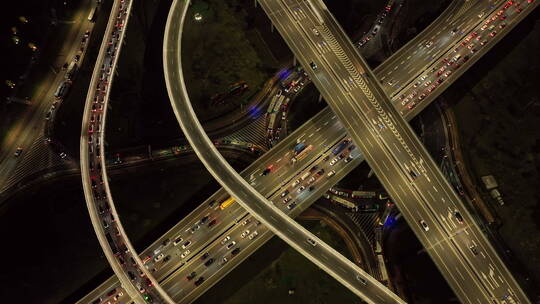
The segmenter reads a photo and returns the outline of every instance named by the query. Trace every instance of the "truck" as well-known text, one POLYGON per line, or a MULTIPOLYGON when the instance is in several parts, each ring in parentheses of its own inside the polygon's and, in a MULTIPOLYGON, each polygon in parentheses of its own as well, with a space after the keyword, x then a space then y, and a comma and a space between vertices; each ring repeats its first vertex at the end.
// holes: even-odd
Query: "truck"
POLYGON ((296 144, 294 148, 294 154, 297 155, 301 153, 306 147, 306 145, 302 142, 300 142, 296 144))
POLYGON ((220 209, 222 210, 228 207, 234 203, 235 201, 236 200, 232 197, 229 197, 229 198, 223 201, 220 205, 220 209))
POLYGON ((297 154, 292 158, 292 162, 295 163, 295 162, 300 160, 307 156, 307 154, 314 148, 312 147, 314 146, 310 145, 306 147, 305 147, 297 154))
POLYGON ((343 140, 340 144, 333 149, 332 153, 335 155, 337 155, 343 151, 349 142, 348 140, 343 140))

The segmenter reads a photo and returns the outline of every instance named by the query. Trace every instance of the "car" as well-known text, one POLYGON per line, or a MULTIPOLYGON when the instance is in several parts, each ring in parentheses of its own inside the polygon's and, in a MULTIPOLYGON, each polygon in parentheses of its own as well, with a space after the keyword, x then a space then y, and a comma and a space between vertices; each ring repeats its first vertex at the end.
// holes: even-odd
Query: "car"
POLYGON ((208 227, 212 227, 217 222, 216 219, 211 220, 208 224, 208 227))
POLYGON ((300 184, 300 180, 298 179, 296 180, 292 183, 292 187, 295 187, 300 184))
POLYGON ((232 257, 233 256, 237 255, 240 251, 240 248, 238 247, 234 249, 231 253, 232 257))
POLYGON ((18 147, 15 152, 14 155, 15 157, 19 157, 22 153, 23 152, 23 148, 22 147, 18 147))
POLYGON ((428 48, 432 46, 433 45, 433 41, 430 41, 426 43, 425 46, 426 47, 428 48))
POLYGON ((347 163, 351 161, 352 159, 353 161, 353 159, 352 155, 350 155, 343 161, 347 163))
POLYGON ((64 152, 62 152, 58 155, 62 158, 60 159, 65 159, 67 156, 68 155, 64 152))
POLYGON ((319 31, 315 28, 313 26, 312 31, 313 33, 318 36, 319 35, 320 35, 319 31))
POLYGON ((78 62, 80 59, 80 55, 75 55, 74 60, 76 62, 78 62))
POLYGON ((283 202, 284 204, 289 202, 290 200, 291 202, 292 197, 290 196, 288 197, 284 199, 283 198, 283 202))
POLYGON ((331 167, 332 166, 338 162, 340 160, 338 158, 334 158, 330 163, 331 167))
POLYGON ((330 157, 329 155, 328 155, 324 157, 323 160, 324 161, 328 161, 330 157))
POLYGON ((312 192, 315 188, 315 186, 313 185, 309 187, 308 190, 310 192, 312 192))
POLYGON ((309 244, 313 245, 311 246, 316 246, 317 245, 316 241, 312 240, 314 239, 308 238, 307 240, 309 244))
POLYGON ((196 282, 195 280, 195 286, 197 286, 201 285, 204 281, 204 277, 200 277, 196 282))
POLYGON ((425 82, 424 85, 425 86, 427 87, 428 86, 433 82, 430 80, 429 80, 425 82))
POLYGON ((315 178, 317 177, 313 176, 308 180, 308 184, 314 183, 313 182, 317 179, 315 178))
POLYGON ((208 267, 215 261, 213 260, 215 259, 211 258, 207 260, 204 264, 207 268, 208 267))
POLYGON ((196 225, 192 227, 190 231, 191 231, 192 234, 196 232, 200 227, 200 226, 201 225, 197 224, 196 225))
POLYGON ((474 48, 475 44, 471 43, 470 46, 469 44, 467 48, 470 49, 474 48))
POLYGON ((248 218, 249 219, 244 220, 242 223, 243 226, 245 226, 251 222, 252 221, 248 218))
POLYGON ((288 206, 287 204, 287 209, 290 210, 294 209, 295 206, 296 208, 296 204, 297 203, 294 202, 290 203, 288 206))
POLYGON ((501 29, 503 29, 506 25, 506 23, 504 22, 500 24, 499 27, 501 29))
POLYGON ((297 191, 299 193, 300 193, 304 190, 305 190, 306 187, 302 185, 297 191))
POLYGON ((182 259, 186 257, 186 256, 190 254, 190 250, 187 250, 183 253, 182 253, 181 257, 182 259))
POLYGON ((424 220, 420 220, 419 222, 421 226, 425 231, 429 231, 429 227, 425 221, 424 220))
POLYGON ((225 256, 219 263, 220 266, 222 266, 228 262, 228 260, 225 256))
POLYGON ((494 31, 489 34, 490 37, 494 37, 497 33, 498 32, 494 31))
POLYGON ((248 238, 251 240, 258 236, 259 232, 258 234, 258 231, 255 231, 251 234, 250 234, 248 238))
POLYGON ((320 169, 317 173, 318 176, 322 176, 325 172, 325 170, 324 169, 320 169))
POLYGON ((261 176, 265 176, 269 174, 269 172, 270 174, 273 167, 272 165, 267 167, 266 167, 261 174, 261 176))
POLYGON ((334 176, 336 172, 334 171, 336 170, 334 170, 330 171, 327 175, 329 177, 333 176, 333 174, 334 176))
POLYGON ((474 245, 470 245, 469 248, 474 255, 477 255, 478 253, 477 247, 474 245))
POLYGON ((192 242, 188 240, 189 241, 185 242, 182 246, 182 249, 184 249, 188 248, 191 244, 192 242))
POLYGON ((487 43, 487 39, 485 40, 484 40, 479 44, 484 45, 487 43))
POLYGON ((205 260, 207 257, 208 259, 209 253, 210 252, 207 252, 205 253, 201 256, 201 260, 205 260))
POLYGON ((248 230, 247 230, 245 231, 241 234, 241 237, 244 238, 251 232, 248 230))
POLYGON ((227 244, 226 248, 229 250, 230 249, 234 246, 236 245, 236 241, 234 241, 230 242, 229 244, 227 244))
POLYGON ((174 246, 176 246, 183 241, 183 238, 179 236, 176 238, 175 239, 173 243, 174 246))
POLYGON ((464 222, 464 220, 462 216, 458 210, 455 210, 453 213, 454 216, 459 223, 463 224, 464 222))
POLYGON ((161 261, 164 257, 165 256, 164 253, 161 253, 157 255, 154 259, 155 262, 157 262, 161 261))
POLYGON ((288 192, 290 191, 286 190, 281 194, 281 197, 284 197, 290 193, 288 192))
POLYGON ((366 285, 367 285, 367 281, 359 275, 357 273, 356 278, 361 284, 366 285))
POLYGON ((195 278, 197 274, 194 270, 193 272, 192 272, 185 278, 189 281, 195 278))
POLYGON ((201 225, 203 224, 208 220, 209 216, 210 215, 205 215, 207 216, 202 217, 200 221, 199 221, 201 225))
POLYGON ((232 238, 230 236, 226 236, 221 242, 222 246, 223 245, 232 238))
POLYGON ((311 61, 310 66, 312 69, 312 70, 316 70, 318 67, 313 61, 312 63, 311 61))

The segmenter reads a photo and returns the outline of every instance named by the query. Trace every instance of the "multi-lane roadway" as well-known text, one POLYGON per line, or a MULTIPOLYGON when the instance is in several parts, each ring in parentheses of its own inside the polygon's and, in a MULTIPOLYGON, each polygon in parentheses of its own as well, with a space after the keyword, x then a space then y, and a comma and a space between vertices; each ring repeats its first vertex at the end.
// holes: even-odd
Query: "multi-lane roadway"
MULTIPOLYGON (((373 74, 336 21, 321 1, 282 1, 261 1, 263 8, 302 64, 311 68, 308 72, 324 97, 344 124, 353 139, 365 154, 366 159, 382 183, 395 200, 407 220, 461 301, 467 303, 502 302, 509 298, 527 304, 528 299, 470 215, 457 195, 445 179, 408 124, 394 107, 373 74), (327 45, 329 51, 323 53, 316 47, 322 43, 327 45)), ((478 13, 470 10, 468 14, 478 13)))
MULTIPOLYGON (((181 231, 184 231, 185 226, 186 227, 191 227, 190 224, 186 224, 181 227, 178 225, 172 229, 171 229, 170 233, 169 233, 159 240, 140 256, 153 255, 152 248, 156 248, 160 243, 168 238, 170 238, 172 234, 177 234, 181 231)), ((163 268, 170 268, 175 269, 179 264, 182 265, 181 263, 177 263, 173 262, 181 255, 181 253, 177 254, 174 254, 174 249, 169 260, 168 258, 166 264, 161 261, 155 264, 159 267, 155 267, 158 269, 163 268)), ((440 47, 445 47, 447 48, 453 45, 457 39, 460 39, 464 37, 463 33, 458 33, 453 37, 452 38, 454 39, 450 39, 442 40, 447 44, 440 47)), ((206 243, 211 243, 211 239, 212 240, 216 239, 216 233, 213 234, 203 230, 202 229, 200 233, 204 233, 203 239, 207 240, 208 241, 201 245, 206 245, 206 243), (208 233, 209 235, 206 234, 208 233)), ((257 174, 254 174, 253 177, 245 177, 251 180, 251 182, 253 182, 257 183, 257 179, 262 180, 266 179, 273 175, 273 172, 272 174, 265 177, 262 177, 257 174)), ((258 162, 253 166, 257 165, 260 169, 259 172, 263 170, 270 163, 272 163, 272 161, 261 161, 263 162, 258 162)), ((195 214, 199 211, 201 212, 197 213, 200 215, 206 212, 207 212, 205 204, 209 202, 208 201, 204 204, 200 206, 202 207, 193 212, 195 214)), ((229 207, 232 208, 225 211, 233 211, 233 209, 238 214, 245 214, 245 210, 241 208, 235 209, 237 208, 229 207)), ((188 269, 187 271, 189 271, 190 266, 194 267, 198 267, 196 262, 192 262, 180 269, 188 269)), ((181 222, 184 223, 189 222, 193 222, 197 221, 197 215, 195 215, 194 218, 188 218, 181 222)), ((289 170, 288 169, 286 173, 283 178, 287 179, 285 176, 289 176, 289 181, 291 175, 293 176, 297 174, 292 172, 294 171, 289 170)), ((343 175, 339 173, 342 173, 348 172, 349 169, 346 170, 337 168, 337 172, 336 176, 338 176, 343 175)), ((174 281, 174 279, 175 275, 171 275, 170 277, 169 275, 169 281, 174 281)), ((211 279, 207 279, 207 281, 210 280, 214 280, 214 282, 217 275, 213 275, 212 274, 211 279)), ((381 69, 377 69, 377 73, 380 79, 381 78, 383 77, 379 71, 381 69)), ((234 262, 227 265, 231 265, 237 261, 240 260, 241 256, 239 255, 234 262)), ((345 135, 345 132, 342 128, 340 135, 341 137, 345 135)), ((165 273, 169 273, 172 271, 163 270, 161 272, 165 273)), ((313 151, 313 154, 320 154, 320 151, 313 151)), ((344 168, 351 168, 350 162, 349 165, 344 166, 344 168)), ((223 232, 216 228, 214 232, 218 231, 219 233, 223 233, 223 232)), ((254 248, 251 252, 255 249, 259 247, 260 246, 250 246, 254 248)), ((159 278, 163 276, 159 274, 154 274, 159 278)), ((381 66, 381 68, 387 66, 385 61, 385 63, 381 66)), ((199 243, 195 242, 194 242, 192 246, 195 246, 199 243)), ((432 94, 436 93, 438 90, 437 88, 436 90, 432 92, 432 94)), ((318 120, 320 118, 315 116, 314 120, 318 120)), ((247 250, 243 250, 241 252, 246 254, 247 250)), ((221 272, 221 278, 223 275, 227 272, 221 272)), ((311 133, 307 132, 306 135, 307 136, 311 135, 311 133)), ((201 287, 205 287, 204 285, 200 287, 197 289, 200 291, 201 287)), ((149 263, 149 265, 152 269, 152 263, 149 263)), ((183 276, 177 276, 177 279, 181 278, 183 276)), ((456 8, 453 13, 455 14, 457 10, 457 8, 456 8)), ((181 299, 176 297, 175 296, 175 300, 181 299)), ((418 37, 423 37, 423 32, 422 34, 418 37)), ((278 168, 280 167, 279 164, 275 167, 278 168)), ((197 264, 202 265, 202 261, 197 264)), ((216 211, 216 214, 219 214, 219 211, 216 211)), ((420 70, 416 72, 418 73, 423 70, 420 70)), ((324 110, 328 112, 329 112, 329 109, 324 110)), ((227 195, 222 193, 221 196, 227 195)), ((404 56, 404 58, 410 57, 408 56, 404 56)), ((417 69, 423 68, 421 67, 417 67, 417 69)), ((237 218, 233 216, 232 216, 231 218, 237 218)), ((441 21, 441 18, 437 19, 441 21)), ((325 136, 324 134, 325 138, 327 138, 326 134, 325 136)), ((274 158, 275 161, 278 158, 274 158)), ((191 296, 193 296, 193 293, 191 293, 191 296)), ((414 52, 412 51, 412 49, 410 53, 414 52)), ((407 117, 407 112, 405 114, 407 117)), ((234 227, 234 225, 229 225, 234 227)), ((227 220, 230 222, 230 219, 227 220)), ((412 42, 408 44, 408 45, 412 43, 412 42)), ((416 65, 412 65, 415 66, 416 68, 416 65)), ((355 162, 354 167, 356 164, 355 162)), ((298 206, 301 207, 301 205, 298 206)), ((440 22, 435 22, 438 23, 440 22)), ((399 51, 398 54, 400 53, 399 51)), ((191 288, 186 288, 189 289, 191 288)))
MULTIPOLYGON (((171 303, 173 302, 161 288, 149 271, 145 268, 126 235, 115 208, 108 184, 107 172, 101 168, 106 168, 104 146, 105 124, 110 91, 114 77, 116 65, 121 48, 132 5, 132 0, 117 0, 113 4, 109 19, 93 72, 85 104, 82 125, 80 142, 81 174, 85 197, 92 224, 98 239, 113 270, 121 282, 124 289, 116 288, 108 296, 119 297, 123 290, 137 303, 154 302, 171 303)), ((94 302, 101 303, 103 297, 98 297, 94 302)))

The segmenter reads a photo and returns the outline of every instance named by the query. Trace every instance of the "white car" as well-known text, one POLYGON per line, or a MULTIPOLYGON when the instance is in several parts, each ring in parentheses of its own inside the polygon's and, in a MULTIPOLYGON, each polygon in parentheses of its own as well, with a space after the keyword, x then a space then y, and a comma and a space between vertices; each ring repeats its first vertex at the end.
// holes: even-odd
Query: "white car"
POLYGON ((422 227, 425 231, 429 231, 429 227, 425 221, 424 220, 420 220, 419 222, 422 227))
POLYGON ((184 258, 189 254, 190 254, 190 250, 186 250, 183 254, 182 252, 181 258, 183 259, 184 258))
POLYGON ((254 231, 251 235, 250 234, 248 238, 251 240, 258 236, 258 232, 256 231, 254 231))
POLYGON ((243 221, 242 224, 244 226, 251 222, 251 220, 249 219, 247 219, 243 221))
POLYGON ((304 190, 305 190, 306 187, 305 186, 301 186, 297 191, 299 193, 300 193, 304 190))
POLYGON ((233 241, 227 245, 227 249, 229 250, 234 246, 237 244, 235 243, 237 242, 233 241))
POLYGON ((309 243, 313 246, 316 246, 317 244, 313 239, 309 238, 307 239, 308 243, 309 243))
POLYGON ((332 166, 338 162, 340 160, 338 158, 334 158, 330 163, 331 167, 332 166))
POLYGON ((251 232, 248 230, 247 230, 245 231, 241 234, 241 237, 244 238, 251 232))
POLYGON ((221 242, 222 246, 223 245, 229 240, 230 240, 230 236, 226 236, 221 242))
POLYGON ((333 176, 333 174, 334 176, 336 172, 334 171, 336 170, 334 170, 330 171, 327 175, 329 177, 333 176))
POLYGON ((298 179, 294 181, 292 185, 292 187, 295 187, 300 184, 300 180, 298 179))
POLYGON ((155 257, 154 260, 155 262, 159 262, 160 260, 164 258, 164 254, 162 253, 161 253, 155 257))

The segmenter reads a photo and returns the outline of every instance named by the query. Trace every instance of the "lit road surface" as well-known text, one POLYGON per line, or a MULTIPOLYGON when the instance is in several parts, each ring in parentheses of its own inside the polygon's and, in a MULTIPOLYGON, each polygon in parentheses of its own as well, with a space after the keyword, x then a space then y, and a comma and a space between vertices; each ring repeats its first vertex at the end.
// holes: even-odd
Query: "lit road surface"
MULTIPOLYGON (((36 85, 35 95, 30 97, 32 97, 31 104, 27 106, 26 112, 10 127, 4 138, 0 138, 0 191, 5 190, 5 187, 9 187, 8 180, 16 171, 17 166, 21 165, 27 154, 31 153, 32 144, 36 142, 40 137, 44 139, 43 130, 46 123, 45 116, 55 101, 54 94, 57 88, 65 79, 66 71, 59 70, 56 75, 46 76, 42 83, 36 85), (19 157, 14 156, 17 147, 23 148, 23 151, 19 157)), ((80 49, 81 45, 81 40, 87 30, 93 30, 93 23, 87 20, 88 14, 95 1, 86 0, 81 5, 81 7, 73 17, 73 23, 65 39, 65 43, 60 52, 59 58, 67 62, 71 62, 80 49)), ((84 52, 82 52, 79 64, 83 61, 86 53, 86 47, 84 52)), ((60 66, 64 63, 52 62, 51 66, 60 66)))
MULTIPOLYGON (((252 187, 230 166, 213 145, 200 124, 190 103, 183 79, 180 54, 183 20, 172 22, 169 17, 165 30, 164 53, 164 70, 168 93, 173 109, 181 127, 196 153, 209 171, 227 191, 233 195, 238 203, 267 226, 273 232, 353 292, 368 302, 373 303, 404 303, 401 299, 376 280, 372 278, 360 268, 329 246, 321 241, 314 235, 290 218, 252 187), (318 244, 312 245, 307 241, 311 239, 318 244), (174 76, 178 73, 179 77, 174 76)), ((183 8, 184 18, 188 8, 184 6, 179 6, 177 1, 173 4, 179 9, 183 8)), ((170 13, 174 15, 174 6, 170 13)))
MULTIPOLYGON (((124 291, 137 303, 174 303, 161 288, 149 271, 145 268, 126 235, 115 208, 110 191, 105 167, 104 137, 106 116, 108 107, 110 89, 113 81, 116 65, 121 48, 133 1, 127 0, 117 0, 113 4, 106 29, 91 79, 85 104, 81 130, 80 149, 81 174, 85 198, 93 227, 99 242, 112 268, 122 285, 124 291)), ((114 289, 112 296, 119 296, 120 289, 114 289)))
MULTIPOLYGON (((152 251, 159 248, 165 255, 171 258, 167 261, 162 260, 156 263, 151 260, 145 264, 150 268, 156 268, 155 276, 161 283, 163 278, 166 278, 165 285, 170 284, 176 280, 184 281, 187 274, 191 273, 191 271, 205 262, 197 260, 190 261, 191 257, 196 255, 207 246, 221 246, 219 240, 214 241, 231 227, 236 227, 233 220, 242 218, 248 213, 242 208, 234 205, 223 211, 214 210, 216 206, 212 207, 208 206, 209 202, 226 198, 227 193, 221 190, 203 203, 194 211, 148 248, 141 253, 141 257, 145 257, 149 255, 155 255, 152 251), (161 246, 162 242, 173 239, 177 236, 181 236, 184 239, 203 240, 202 245, 195 240, 190 248, 191 254, 184 260, 180 260, 180 254, 184 252, 179 246, 161 246), (215 228, 211 229, 205 231, 204 226, 190 238, 191 233, 186 231, 193 227, 197 221, 207 214, 212 218, 216 217, 219 221, 215 228), (171 273, 178 268, 178 271, 171 273)), ((247 169, 243 172, 243 176, 248 180, 255 183, 254 188, 260 183, 261 185, 274 184, 276 181, 262 183, 260 182, 273 176, 274 173, 262 178, 259 173, 270 164, 276 164, 278 169, 283 161, 282 157, 286 152, 290 152, 295 141, 289 140, 299 138, 304 132, 308 139, 312 133, 309 128, 310 124, 318 122, 319 126, 314 128, 318 133, 317 129, 321 127, 325 131, 325 119, 322 113, 326 113, 330 118, 333 114, 328 107, 303 126, 299 128, 299 132, 287 138, 285 143, 280 143, 279 146, 286 144, 289 149, 280 150, 274 149, 271 152, 264 155, 247 169), (274 155, 275 157, 269 159, 269 155, 274 155)), ((264 243, 262 234, 260 239, 249 242, 245 244, 239 242, 239 245, 242 249, 241 253, 238 255, 219 271, 210 277, 200 286, 196 288, 198 295, 202 294, 205 290, 223 276, 242 260, 264 243)), ((177 296, 173 296, 174 300, 184 303, 192 300, 197 297, 196 293, 190 291, 196 287, 192 284, 181 284, 182 288, 177 284, 172 287, 174 290, 167 290, 172 293, 178 293, 177 296)), ((360 162, 356 159, 351 162, 340 167, 338 162, 336 169, 336 181, 349 172, 360 162)), ((439 47, 453 50, 466 35, 462 33, 458 33, 450 39, 444 39, 445 44, 439 46, 439 47)), ((294 211, 306 208, 316 199, 318 190, 314 190, 316 191, 309 197, 304 196, 306 204, 300 197, 296 199, 299 206, 290 214, 294 216, 294 211)), ((423 40, 424 31, 394 55, 407 58, 409 55, 402 55, 401 51, 404 49, 410 49, 408 52, 412 53, 415 49, 406 47, 410 44, 415 44, 417 40, 423 40)), ((446 17, 457 13, 458 7, 453 8, 452 12, 447 14, 453 7, 449 7, 427 30, 434 25, 443 21, 446 17)), ((293 177, 302 175, 302 173, 294 172, 294 168, 288 168, 283 176, 283 182, 290 181, 293 177)), ((321 183, 319 187, 327 189, 335 183, 333 178, 328 178, 326 183, 321 183)), ((341 131, 337 133, 335 141, 346 135, 345 131, 339 123, 341 131)), ((378 78, 382 77, 379 71, 388 66, 386 60, 376 71, 378 78)), ((409 119, 418 112, 416 111, 408 111, 403 114, 409 119)), ((443 87, 439 86, 430 94, 437 95, 441 92, 443 87)), ((420 103, 414 110, 423 108, 421 105, 428 102, 428 98, 418 102, 420 103)), ((481 52, 473 53, 469 64, 473 61, 475 57, 479 57, 481 52)), ((311 151, 313 155, 322 153, 323 149, 311 151)), ((431 66, 425 67, 419 67, 418 73, 422 72, 422 68, 429 70, 431 66)), ((324 134, 322 138, 333 138, 332 134, 324 134)), ((324 145, 316 141, 312 144, 317 147, 324 145)), ((306 167, 306 164, 298 164, 297 169, 306 167)), ((204 276, 209 277, 208 272, 204 272, 204 276)), ((485 46, 492 46, 494 43, 489 43, 485 46)), ((505 33, 502 33, 495 38, 501 37, 505 33)), ((473 19, 479 18, 473 15, 473 19)), ((111 284, 111 288, 117 285, 111 284)), ((456 73, 449 78, 455 77, 456 73)), ((524 15, 527 11, 520 13, 524 15)), ((508 20, 512 19, 509 15, 508 20)), ((441 24, 436 27, 442 27, 441 24)), ((95 290, 94 294, 99 292, 95 290)))
POLYGON ((458 297, 465 303, 501 303, 510 296, 516 302, 528 303, 528 299, 462 204, 410 127, 392 105, 367 66, 321 1, 260 1, 263 8, 302 64, 306 67, 317 87, 348 130, 351 136, 364 153, 366 159, 384 186, 394 199, 412 228, 458 297), (316 47, 322 40, 332 51, 321 53, 316 47), (463 216, 462 222, 455 216, 456 211, 463 216), (478 255, 474 251, 483 253, 478 255))

